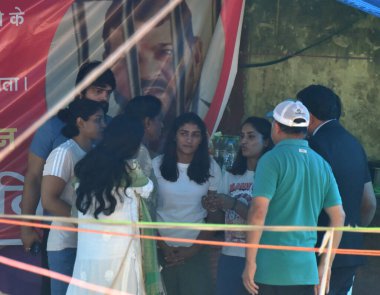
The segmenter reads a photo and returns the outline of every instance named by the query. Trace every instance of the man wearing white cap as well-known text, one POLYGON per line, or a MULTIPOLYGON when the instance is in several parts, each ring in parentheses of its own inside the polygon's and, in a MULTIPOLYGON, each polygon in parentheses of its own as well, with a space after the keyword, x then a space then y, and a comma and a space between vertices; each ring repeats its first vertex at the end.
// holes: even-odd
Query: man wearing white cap
MULTIPOLYGON (((344 225, 345 214, 341 205, 341 199, 338 188, 330 167, 319 155, 309 148, 308 143, 305 139, 309 122, 309 113, 307 109, 301 102, 288 100, 277 105, 273 112, 272 137, 275 147, 260 159, 256 171, 255 185, 253 189, 253 198, 247 220, 252 225, 285 226, 316 226, 320 212, 324 210, 330 219, 330 226, 335 227, 344 225)), ((314 252, 274 250, 247 248, 245 269, 243 275, 243 282, 248 291, 252 294, 283 294, 314 295, 315 290, 318 286, 326 261, 325 256, 321 258, 318 267, 314 252)), ((248 232, 247 243, 254 244, 277 245, 314 248, 317 238, 316 231, 274 232, 260 230, 248 232)), ((341 237, 341 232, 335 232, 333 243, 334 248, 338 247, 341 237)))

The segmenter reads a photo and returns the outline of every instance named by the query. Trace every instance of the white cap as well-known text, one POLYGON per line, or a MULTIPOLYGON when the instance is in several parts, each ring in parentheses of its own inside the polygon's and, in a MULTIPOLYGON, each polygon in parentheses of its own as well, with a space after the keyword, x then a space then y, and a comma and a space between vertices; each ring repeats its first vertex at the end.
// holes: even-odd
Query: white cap
POLYGON ((273 112, 273 118, 278 122, 284 125, 291 127, 308 127, 309 123, 309 113, 306 107, 299 101, 291 101, 287 100, 278 104, 275 108, 273 112), (302 122, 295 122, 296 119, 302 119, 302 122))

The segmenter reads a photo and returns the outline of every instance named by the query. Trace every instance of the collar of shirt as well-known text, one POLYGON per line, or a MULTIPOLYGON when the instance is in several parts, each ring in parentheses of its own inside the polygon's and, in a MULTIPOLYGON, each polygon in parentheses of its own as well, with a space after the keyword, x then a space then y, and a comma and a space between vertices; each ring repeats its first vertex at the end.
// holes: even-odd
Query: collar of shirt
POLYGON ((312 135, 313 137, 321 127, 329 122, 336 120, 337 119, 333 119, 325 121, 318 126, 314 131, 312 135))
POLYGON ((284 145, 294 145, 308 147, 309 145, 307 140, 303 139, 283 139, 285 140, 281 140, 278 144, 277 142, 276 147, 284 145))

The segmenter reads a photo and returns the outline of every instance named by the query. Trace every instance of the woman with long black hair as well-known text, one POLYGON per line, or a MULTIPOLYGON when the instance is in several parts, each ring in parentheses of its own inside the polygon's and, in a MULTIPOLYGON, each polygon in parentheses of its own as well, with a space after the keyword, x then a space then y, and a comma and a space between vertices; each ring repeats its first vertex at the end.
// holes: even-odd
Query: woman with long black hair
MULTIPOLYGON (((73 277, 91 283, 132 294, 141 295, 150 294, 154 295, 163 294, 163 289, 158 268, 155 243, 151 240, 141 240, 133 235, 140 235, 139 229, 130 225, 109 225, 110 222, 124 220, 137 223, 140 219, 149 220, 148 210, 141 198, 148 198, 153 188, 153 184, 143 173, 136 159, 135 159, 144 135, 144 126, 140 120, 123 114, 117 116, 110 122, 105 131, 103 140, 78 163, 75 168, 75 174, 77 178, 77 197, 76 204, 78 211, 78 218, 84 222, 79 224, 77 228, 119 233, 124 235, 98 234, 83 232, 78 232, 78 248, 73 277), (106 223, 90 224, 85 222, 94 218, 108 222, 106 223)), ((67 294, 96 294, 70 284, 67 294)))
MULTIPOLYGON (((271 139, 271 125, 269 121, 263 118, 255 117, 250 117, 245 120, 241 126, 239 149, 235 160, 231 169, 223 174, 223 184, 221 187, 221 192, 213 202, 215 206, 213 210, 221 210, 225 212, 225 224, 246 224, 246 220, 249 208, 252 198, 251 194, 254 183, 255 170, 260 157, 273 146, 271 139)), ((239 295, 244 295, 248 294, 243 284, 241 276, 245 265, 245 248, 241 247, 223 247, 218 263, 217 282, 217 294, 220 295, 234 294, 239 295)), ((242 231, 225 231, 225 242, 246 243, 246 233, 242 231)))
MULTIPOLYGON (((219 166, 210 156, 208 150, 208 139, 205 125, 199 116, 194 113, 185 113, 176 118, 167 136, 163 154, 153 159, 153 170, 156 177, 158 186, 157 212, 157 221, 164 222, 175 222, 204 223, 207 218, 213 218, 202 206, 202 197, 212 190, 216 191, 220 184, 221 174, 219 166)), ((207 247, 197 244, 162 241, 158 242, 160 250, 159 255, 160 261, 163 268, 162 273, 168 295, 187 294, 213 294, 211 273, 207 247)), ((163 237, 169 237, 191 239, 210 239, 214 233, 207 231, 176 229, 159 229, 159 234, 163 237)))

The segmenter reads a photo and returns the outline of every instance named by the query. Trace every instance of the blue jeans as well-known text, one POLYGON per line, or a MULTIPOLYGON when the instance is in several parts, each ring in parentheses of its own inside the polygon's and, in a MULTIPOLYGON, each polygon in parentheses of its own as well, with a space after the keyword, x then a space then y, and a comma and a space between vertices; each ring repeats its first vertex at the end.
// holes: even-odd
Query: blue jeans
MULTIPOLYGON (((29 272, 5 265, 0 263, 0 294, 16 294, 41 295, 41 276, 33 273, 29 272)), ((34 256, 24 250, 23 246, 6 246, 0 249, 0 255, 5 257, 26 263, 32 265, 37 266, 41 266, 41 255, 34 256)))
MULTIPOLYGON (((67 248, 59 251, 48 251, 48 257, 49 269, 56 272, 72 277, 74 265, 75 261, 77 248, 67 248)), ((68 284, 62 281, 51 279, 51 294, 58 295, 65 295, 68 287, 68 284)))

